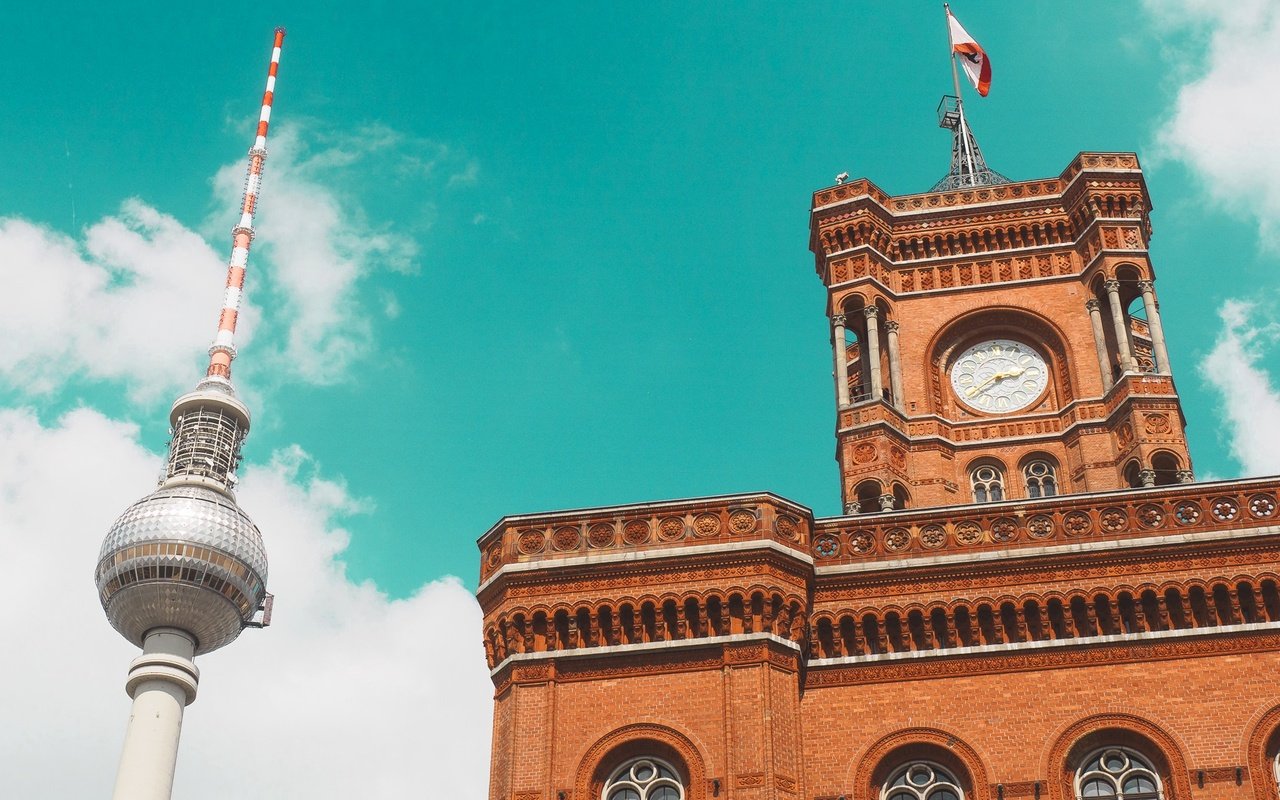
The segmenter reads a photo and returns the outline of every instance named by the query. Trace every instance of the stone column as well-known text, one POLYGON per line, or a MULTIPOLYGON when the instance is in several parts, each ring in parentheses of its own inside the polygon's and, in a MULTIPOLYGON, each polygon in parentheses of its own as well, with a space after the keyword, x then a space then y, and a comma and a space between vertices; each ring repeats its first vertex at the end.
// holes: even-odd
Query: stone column
POLYGON ((864 308, 867 330, 865 356, 868 362, 870 381, 870 395, 873 400, 883 400, 878 328, 878 317, 879 309, 875 306, 869 306, 864 308))
POLYGON ((184 707, 195 700, 200 672, 192 662, 195 646, 194 638, 177 629, 159 628, 148 633, 143 643, 143 654, 132 662, 126 682, 126 690, 133 702, 113 795, 114 800, 168 800, 171 796, 184 707))
POLYGON ((893 320, 887 320, 885 325, 887 334, 891 391, 894 406, 905 415, 905 402, 903 396, 903 386, 899 341, 899 323, 893 320))
POLYGON ((1114 383, 1110 364, 1106 349, 1105 334, 1100 309, 1101 303, 1096 299, 1088 299, 1085 304, 1089 314, 1096 351, 1101 373, 1104 392, 1110 390, 1114 383))
POLYGON ((1139 479, 1142 487, 1146 488, 1155 487, 1156 475, 1155 470, 1147 468, 1139 471, 1139 479))
POLYGON ((1157 373, 1166 375, 1171 373, 1169 358, 1161 321, 1154 293, 1154 283, 1150 280, 1143 280, 1138 282, 1138 286, 1141 291, 1147 320, 1151 335, 1157 373))
POLYGON ((838 407, 850 405, 845 319, 845 314, 837 314, 832 316, 833 332, 833 344, 836 387, 838 407))
POLYGON ((897 500, 893 494, 883 494, 878 497, 881 512, 893 511, 897 500))
POLYGON ((1125 315, 1120 303, 1119 290, 1119 280, 1112 279, 1104 282, 1104 288, 1106 289, 1118 348, 1121 367, 1124 372, 1137 372, 1137 367, 1130 345, 1129 332, 1125 324, 1125 315))
POLYGON ((860 513, 860 501, 856 500, 853 500, 845 503, 844 511, 845 515, 854 515, 860 513))
POLYGON ((1176 478, 1178 483, 1190 483, 1194 482, 1194 475, 1192 470, 1189 469, 1185 470, 1176 470, 1176 478))

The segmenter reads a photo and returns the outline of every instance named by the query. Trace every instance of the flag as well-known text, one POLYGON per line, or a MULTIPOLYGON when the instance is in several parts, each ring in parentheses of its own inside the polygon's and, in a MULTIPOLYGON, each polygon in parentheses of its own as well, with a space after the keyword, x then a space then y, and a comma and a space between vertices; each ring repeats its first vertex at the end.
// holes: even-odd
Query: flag
POLYGON ((992 71, 989 59, 985 51, 968 33, 948 9, 949 32, 954 55, 958 57, 966 75, 980 95, 986 97, 989 91, 992 71))

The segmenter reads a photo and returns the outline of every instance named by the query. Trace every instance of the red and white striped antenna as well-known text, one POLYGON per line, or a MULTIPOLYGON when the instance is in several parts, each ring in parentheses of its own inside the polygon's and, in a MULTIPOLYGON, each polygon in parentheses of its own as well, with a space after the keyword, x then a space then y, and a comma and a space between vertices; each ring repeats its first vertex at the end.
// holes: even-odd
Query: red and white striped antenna
POLYGON ((267 154, 266 143, 277 73, 285 32, 284 27, 277 27, 274 33, 274 43, 255 141, 250 151, 240 219, 233 231, 233 247, 229 263, 224 300, 214 341, 209 350, 210 359, 206 377, 230 381, 231 363, 235 357, 234 336, 243 292, 245 274, 254 230, 253 225, 264 162, 267 154))

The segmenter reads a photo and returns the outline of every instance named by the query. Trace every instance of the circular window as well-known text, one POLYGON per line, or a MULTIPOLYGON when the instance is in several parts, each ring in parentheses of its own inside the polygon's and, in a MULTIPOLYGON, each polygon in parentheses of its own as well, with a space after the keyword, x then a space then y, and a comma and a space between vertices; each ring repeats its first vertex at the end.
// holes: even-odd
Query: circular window
POLYGON ((1150 762, 1134 750, 1127 748, 1113 747, 1095 751, 1082 761, 1082 765, 1077 769, 1075 781, 1077 798, 1114 798, 1118 800, 1160 800, 1162 796, 1161 782, 1150 762))

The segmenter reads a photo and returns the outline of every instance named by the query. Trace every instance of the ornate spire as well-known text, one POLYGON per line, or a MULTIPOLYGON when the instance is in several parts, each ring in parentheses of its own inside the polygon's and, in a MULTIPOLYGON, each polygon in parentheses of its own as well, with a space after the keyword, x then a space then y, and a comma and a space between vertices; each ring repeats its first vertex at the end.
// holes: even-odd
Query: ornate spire
POLYGON ((939 126, 953 130, 951 166, 948 175, 936 183, 930 191, 938 192, 970 187, 985 186, 1010 183, 1009 179, 988 167, 963 111, 963 105, 958 97, 946 94, 938 106, 939 126))

